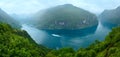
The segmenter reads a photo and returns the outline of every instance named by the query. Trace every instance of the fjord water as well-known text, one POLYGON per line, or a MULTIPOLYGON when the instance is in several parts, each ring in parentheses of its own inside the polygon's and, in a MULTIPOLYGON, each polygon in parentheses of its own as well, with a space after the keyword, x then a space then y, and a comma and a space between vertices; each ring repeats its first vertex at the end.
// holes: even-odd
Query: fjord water
MULTIPOLYGON (((77 49, 81 47, 86 47, 93 43, 95 40, 100 40, 100 41, 104 40, 106 35, 112 30, 110 29, 109 29, 101 25, 100 21, 99 24, 100 25, 98 25, 96 30, 94 31, 92 32, 94 33, 90 33, 86 35, 82 36, 81 33, 76 36, 77 35, 73 33, 73 34, 68 35, 64 34, 66 35, 51 34, 50 35, 47 31, 41 30, 40 30, 31 26, 27 25, 24 24, 22 27, 22 29, 27 31, 29 35, 33 38, 33 41, 34 39, 36 43, 41 44, 44 46, 55 49, 58 49, 64 47, 71 47, 75 49, 77 49), (72 35, 72 37, 70 36, 72 35)), ((88 31, 87 31, 82 34, 87 33, 88 33, 88 31)))

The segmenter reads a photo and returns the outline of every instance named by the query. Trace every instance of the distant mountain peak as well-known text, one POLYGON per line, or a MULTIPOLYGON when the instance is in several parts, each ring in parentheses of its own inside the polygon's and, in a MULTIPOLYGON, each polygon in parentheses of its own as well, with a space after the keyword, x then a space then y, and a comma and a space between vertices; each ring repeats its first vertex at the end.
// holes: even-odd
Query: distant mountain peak
POLYGON ((71 4, 64 4, 64 6, 74 6, 71 4))
POLYGON ((63 4, 65 5, 60 5, 55 7, 60 7, 64 8, 68 7, 66 8, 76 7, 74 5, 70 4, 63 4))

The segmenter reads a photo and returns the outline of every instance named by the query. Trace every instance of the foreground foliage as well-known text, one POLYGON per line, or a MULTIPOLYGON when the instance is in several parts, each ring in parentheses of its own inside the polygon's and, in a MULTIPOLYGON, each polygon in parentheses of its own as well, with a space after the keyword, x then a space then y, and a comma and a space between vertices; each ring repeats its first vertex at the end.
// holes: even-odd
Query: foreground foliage
POLYGON ((112 32, 110 32, 108 36, 107 35, 105 40, 101 42, 96 40, 95 43, 91 44, 88 48, 80 48, 80 49, 76 51, 71 48, 62 48, 58 50, 50 50, 45 47, 41 46, 36 44, 27 33, 28 32, 26 32, 22 30, 13 29, 12 27, 7 24, 0 24, 0 57, 119 57, 120 55, 120 44, 119 46, 120 42, 120 27, 116 28, 113 29, 112 32))
POLYGON ((41 57, 45 56, 45 55, 47 51, 47 49, 43 47, 36 44, 25 31, 21 30, 14 29, 12 28, 7 24, 0 24, 0 57, 17 57, 15 56, 22 57, 41 57))

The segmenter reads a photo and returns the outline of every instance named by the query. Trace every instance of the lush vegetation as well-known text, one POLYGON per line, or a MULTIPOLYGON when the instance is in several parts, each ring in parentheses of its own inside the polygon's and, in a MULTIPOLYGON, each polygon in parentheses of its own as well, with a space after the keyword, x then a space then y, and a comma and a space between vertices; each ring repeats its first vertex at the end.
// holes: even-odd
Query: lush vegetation
POLYGON ((25 31, 21 30, 14 29, 10 26, 7 24, 0 24, 0 57, 41 57, 46 56, 44 55, 48 52, 46 51, 50 51, 48 49, 42 46, 37 45, 25 31))
POLYGON ((40 29, 81 29, 90 27, 95 26, 97 26, 98 22, 96 15, 93 14, 85 10, 74 6, 70 4, 66 4, 64 5, 60 5, 55 7, 49 8, 45 10, 39 12, 34 16, 34 20, 36 18, 37 19, 36 23, 38 23, 34 26, 38 25, 36 26, 40 29))
POLYGON ((119 57, 120 55, 120 27, 116 28, 113 29, 112 32, 109 33, 109 35, 107 35, 105 40, 101 42, 97 40, 94 42, 96 43, 94 43, 87 48, 80 48, 79 50, 75 51, 74 49, 70 48, 62 48, 58 50, 53 50, 47 49, 47 48, 36 44, 26 32, 22 30, 13 29, 12 27, 7 24, 2 24, 1 22, 0 27, 0 57, 119 57))

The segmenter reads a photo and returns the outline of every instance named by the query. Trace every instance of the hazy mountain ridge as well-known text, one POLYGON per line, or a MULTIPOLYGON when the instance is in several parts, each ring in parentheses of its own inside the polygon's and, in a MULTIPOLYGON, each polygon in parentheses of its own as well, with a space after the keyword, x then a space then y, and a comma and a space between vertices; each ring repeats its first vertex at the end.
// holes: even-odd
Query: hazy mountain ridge
POLYGON ((105 10, 101 13, 99 17, 101 22, 102 22, 104 26, 106 24, 116 26, 120 26, 120 6, 115 9, 109 10, 105 10))
POLYGON ((17 21, 13 18, 10 16, 5 12, 1 9, 0 10, 0 22, 4 23, 8 23, 9 24, 13 27, 16 28, 20 28, 21 26, 18 21, 17 21))
POLYGON ((35 19, 37 19, 36 26, 40 29, 79 29, 86 28, 94 26, 97 26, 98 22, 97 17, 93 14, 87 11, 74 6, 70 4, 66 4, 64 5, 60 5, 55 7, 49 8, 41 12, 41 11, 38 13, 36 13, 35 19))

